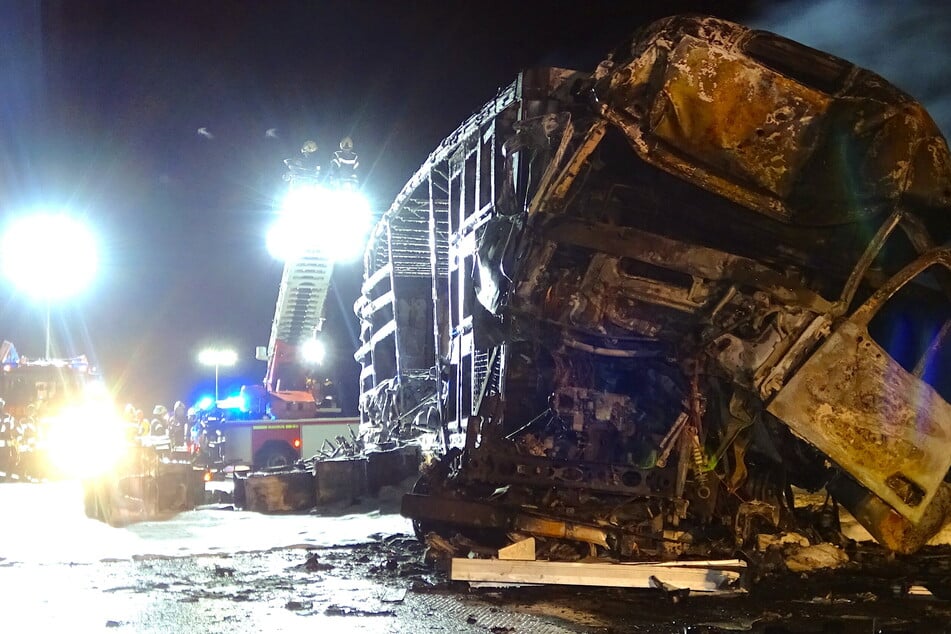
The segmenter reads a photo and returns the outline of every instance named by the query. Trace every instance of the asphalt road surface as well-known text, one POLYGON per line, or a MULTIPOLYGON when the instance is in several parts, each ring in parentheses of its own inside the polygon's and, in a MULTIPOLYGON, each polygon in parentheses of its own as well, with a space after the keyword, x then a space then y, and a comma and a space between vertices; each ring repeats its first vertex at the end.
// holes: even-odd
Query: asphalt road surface
MULTIPOLYGON (((114 528, 83 517, 79 485, 72 483, 0 483, 0 632, 303 632, 585 632, 951 632, 951 604, 929 597, 888 597, 888 586, 863 585, 836 575, 796 587, 787 580, 763 584, 746 596, 724 600, 693 596, 678 601, 651 591, 550 587, 471 589, 465 584, 448 582, 443 572, 424 562, 423 547, 411 537, 410 522, 392 512, 373 511, 369 507, 344 509, 336 515, 265 516, 217 507, 182 513, 171 520, 114 528)), ((399 496, 394 492, 382 500, 383 509, 393 511, 399 496)))

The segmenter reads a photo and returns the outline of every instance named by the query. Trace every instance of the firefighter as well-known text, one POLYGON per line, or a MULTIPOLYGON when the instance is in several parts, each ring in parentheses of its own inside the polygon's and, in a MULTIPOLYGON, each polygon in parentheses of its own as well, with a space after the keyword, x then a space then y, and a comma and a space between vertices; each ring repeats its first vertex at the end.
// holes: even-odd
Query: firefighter
POLYGON ((319 181, 320 177, 321 168, 317 160, 318 144, 313 140, 307 140, 302 146, 300 150, 301 158, 290 158, 283 160, 288 171, 284 176, 284 180, 289 181, 300 179, 315 182, 319 181))
POLYGON ((198 454, 200 450, 202 436, 204 432, 204 422, 200 416, 196 416, 191 422, 189 445, 189 453, 198 454))
POLYGON ((33 402, 27 405, 25 417, 19 422, 18 429, 18 447, 20 451, 26 450, 33 451, 38 441, 37 406, 33 402))
POLYGON ((174 406, 170 423, 170 436, 173 447, 179 447, 185 445, 188 425, 188 420, 187 409, 185 405, 182 401, 176 401, 174 406))
POLYGON ((18 461, 17 442, 17 433, 14 419, 4 411, 5 405, 5 401, 0 397, 0 470, 9 475, 16 465, 18 461))
POLYGON ((357 170, 359 166, 358 155, 354 152, 352 139, 348 136, 341 140, 339 146, 339 150, 335 152, 330 164, 329 174, 329 178, 332 185, 339 188, 356 188, 357 182, 357 170))
POLYGON ((150 436, 159 436, 166 435, 167 431, 168 417, 168 411, 166 407, 162 405, 156 405, 153 411, 153 418, 150 424, 150 436))
POLYGON ((135 412, 135 417, 138 427, 138 436, 148 436, 150 433, 151 424, 149 420, 145 415, 143 410, 137 408, 135 412))
POLYGON ((137 410, 131 403, 127 403, 124 408, 123 413, 123 420, 126 426, 126 437, 129 442, 133 442, 139 434, 139 424, 137 416, 137 410))
POLYGON ((193 440, 194 428, 200 419, 198 413, 194 407, 190 407, 187 411, 187 421, 184 431, 187 453, 194 453, 194 445, 193 440))

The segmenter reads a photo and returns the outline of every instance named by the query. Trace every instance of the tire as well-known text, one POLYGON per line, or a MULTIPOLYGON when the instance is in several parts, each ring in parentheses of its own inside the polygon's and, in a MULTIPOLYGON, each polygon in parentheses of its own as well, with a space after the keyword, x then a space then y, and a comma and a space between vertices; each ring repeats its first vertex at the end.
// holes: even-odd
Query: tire
POLYGON ((299 458, 297 454, 287 443, 279 442, 268 442, 259 450, 255 457, 254 465, 256 469, 272 470, 291 466, 295 464, 299 458))

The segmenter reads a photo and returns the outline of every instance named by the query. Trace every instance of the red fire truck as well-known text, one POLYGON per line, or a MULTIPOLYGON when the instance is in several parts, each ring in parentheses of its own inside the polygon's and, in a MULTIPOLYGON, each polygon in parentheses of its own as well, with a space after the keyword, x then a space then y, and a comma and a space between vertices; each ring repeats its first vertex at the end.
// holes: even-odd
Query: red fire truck
POLYGON ((327 416, 293 420, 267 419, 227 421, 221 425, 227 441, 224 445, 224 461, 228 464, 245 464, 263 468, 272 468, 292 464, 298 460, 319 454, 323 451, 335 451, 339 445, 341 437, 347 442, 352 442, 359 425, 359 417, 327 416))
POLYGON ((228 420, 219 425, 225 437, 223 457, 226 464, 247 464, 257 467, 279 467, 322 453, 334 453, 341 444, 356 444, 360 420, 340 409, 333 383, 322 365, 323 349, 319 337, 324 318, 324 309, 336 258, 341 255, 340 243, 351 242, 362 246, 364 238, 357 239, 360 225, 369 224, 369 208, 349 180, 342 183, 319 183, 310 175, 302 175, 292 170, 287 179, 289 183, 288 203, 276 225, 283 228, 274 239, 293 244, 291 249, 274 248, 269 235, 269 248, 282 252, 285 262, 268 346, 257 348, 257 359, 267 361, 267 371, 262 385, 242 388, 243 407, 253 420, 228 420), (345 234, 335 238, 341 229, 341 219, 346 219, 345 234), (315 240, 302 240, 301 236, 316 236, 315 240))

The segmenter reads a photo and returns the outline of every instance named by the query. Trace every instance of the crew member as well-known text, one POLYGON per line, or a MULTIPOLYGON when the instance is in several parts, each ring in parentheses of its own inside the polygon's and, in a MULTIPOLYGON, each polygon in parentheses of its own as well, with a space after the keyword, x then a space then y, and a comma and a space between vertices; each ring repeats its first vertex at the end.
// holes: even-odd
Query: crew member
POLYGON ((355 188, 357 184, 357 170, 359 166, 358 155, 354 152, 352 139, 349 136, 340 141, 339 150, 335 152, 330 164, 330 172, 329 177, 332 184, 336 187, 344 188, 346 187, 355 188))
POLYGON ((182 401, 176 401, 173 410, 172 417, 170 423, 170 436, 173 447, 179 447, 185 444, 188 425, 188 420, 187 409, 185 405, 182 401))
POLYGON ((153 411, 153 418, 150 425, 150 435, 155 436, 161 436, 167 434, 167 427, 168 411, 166 407, 162 405, 156 405, 153 411))
POLYGON ((0 397, 0 471, 3 471, 7 476, 16 465, 18 461, 17 448, 17 436, 14 419, 4 412, 5 401, 0 397))
POLYGON ((307 140, 300 149, 301 157, 284 159, 284 162, 288 170, 284 176, 284 180, 289 181, 300 179, 315 182, 319 181, 321 169, 317 159, 318 144, 313 140, 307 140))
POLYGON ((146 436, 150 435, 151 424, 149 420, 145 415, 143 409, 136 409, 135 416, 138 426, 139 432, 139 436, 146 436))

